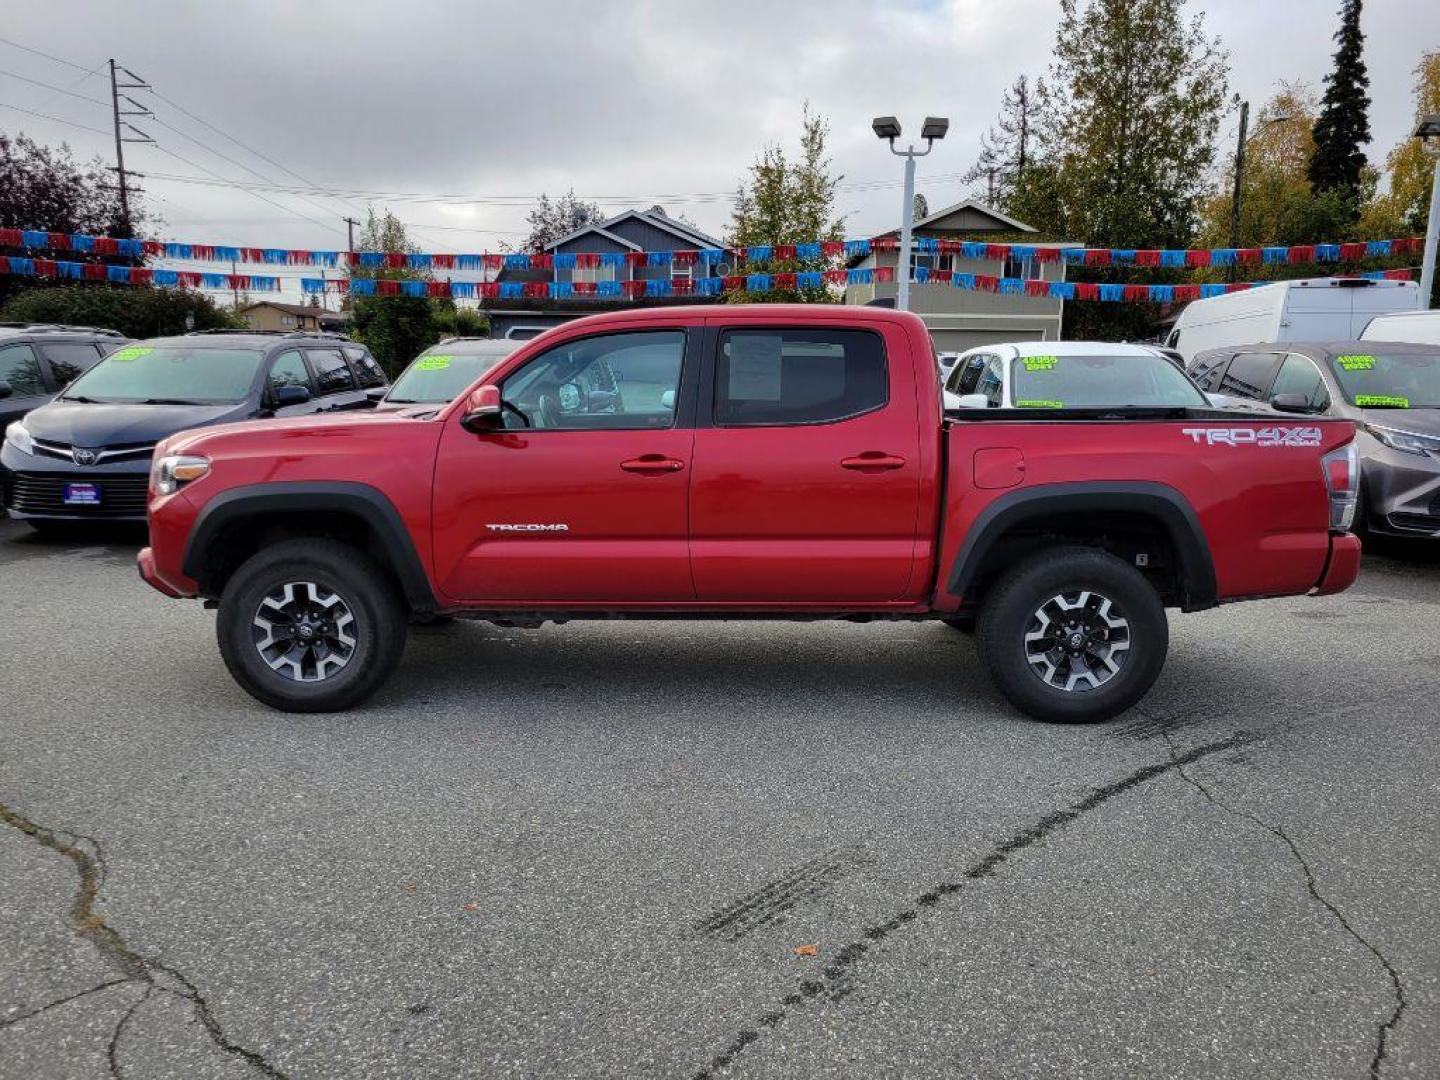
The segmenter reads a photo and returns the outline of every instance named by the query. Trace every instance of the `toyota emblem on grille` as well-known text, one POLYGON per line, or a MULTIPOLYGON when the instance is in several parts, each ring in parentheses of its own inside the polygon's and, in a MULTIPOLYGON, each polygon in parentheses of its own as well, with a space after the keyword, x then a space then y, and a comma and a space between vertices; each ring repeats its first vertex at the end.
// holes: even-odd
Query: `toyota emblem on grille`
POLYGON ((98 458, 97 452, 91 449, 79 448, 72 448, 72 458, 76 465, 87 466, 95 464, 98 458))

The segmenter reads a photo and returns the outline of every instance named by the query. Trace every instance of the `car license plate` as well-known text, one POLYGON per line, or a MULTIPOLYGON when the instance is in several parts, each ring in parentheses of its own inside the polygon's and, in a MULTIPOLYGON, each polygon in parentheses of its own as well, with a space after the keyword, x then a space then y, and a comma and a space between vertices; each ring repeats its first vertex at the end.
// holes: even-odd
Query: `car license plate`
POLYGON ((100 504, 100 490, 97 484, 91 483, 74 483, 64 485, 62 492, 62 501, 65 506, 96 506, 100 504))

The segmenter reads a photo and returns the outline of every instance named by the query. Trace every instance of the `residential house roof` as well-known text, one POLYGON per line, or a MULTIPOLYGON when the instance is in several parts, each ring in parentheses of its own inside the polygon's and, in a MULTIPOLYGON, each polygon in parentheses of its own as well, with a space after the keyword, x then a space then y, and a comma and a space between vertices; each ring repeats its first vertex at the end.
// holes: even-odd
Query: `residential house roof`
POLYGON ((638 219, 653 227, 668 232, 694 248, 717 248, 724 245, 721 241, 667 215, 661 207, 655 206, 647 210, 630 209, 603 221, 585 226, 555 240, 546 246, 546 250, 554 250, 585 234, 597 234, 628 249, 638 251, 642 249, 639 245, 614 233, 613 227, 627 220, 638 219))

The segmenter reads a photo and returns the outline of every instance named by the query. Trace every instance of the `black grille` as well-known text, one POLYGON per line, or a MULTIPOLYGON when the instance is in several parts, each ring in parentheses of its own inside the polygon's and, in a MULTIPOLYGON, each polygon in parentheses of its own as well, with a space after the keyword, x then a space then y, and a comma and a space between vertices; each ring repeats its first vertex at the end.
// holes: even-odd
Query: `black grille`
POLYGON ((37 474, 20 472, 11 475, 9 507, 21 513, 79 515, 98 517, 143 517, 146 511, 148 478, 146 474, 120 475, 37 474), (63 499, 64 486, 73 483, 94 484, 99 490, 99 505, 66 505, 63 499))
POLYGON ((1430 532, 1440 531, 1440 514, 1427 514, 1400 512, 1389 515, 1389 522, 1393 528, 1430 532))

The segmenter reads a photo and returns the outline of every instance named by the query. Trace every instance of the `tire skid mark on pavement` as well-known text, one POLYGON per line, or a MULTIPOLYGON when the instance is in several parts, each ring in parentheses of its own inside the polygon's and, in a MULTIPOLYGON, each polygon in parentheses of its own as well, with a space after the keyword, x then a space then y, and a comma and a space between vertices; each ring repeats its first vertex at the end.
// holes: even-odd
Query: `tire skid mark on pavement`
POLYGON ((693 1080, 708 1080, 732 1064, 745 1049, 762 1037, 762 1030, 776 1028, 794 1010, 814 999, 838 1004, 856 988, 856 969, 861 959, 895 933, 936 913, 943 899, 962 890, 968 884, 993 876, 1008 860, 1102 806, 1144 784, 1200 760, 1252 743, 1262 736, 1244 731, 1140 768, 1115 781, 1092 789, 1089 795, 1065 808, 1049 812, 992 847, 990 851, 963 871, 959 881, 942 881, 884 922, 863 929, 859 939, 838 949, 818 978, 801 981, 795 991, 782 998, 778 1007, 758 1016, 754 1026, 740 1029, 731 1043, 693 1074, 693 1080))
POLYGON ((796 905, 819 896, 850 872, 872 861, 862 848, 854 845, 830 850, 793 868, 782 876, 696 922, 692 929, 734 942, 763 926, 783 920, 786 913, 796 905))
POLYGON ((70 924, 76 935, 89 942, 120 976, 52 1002, 0 1024, 3 1029, 110 987, 135 984, 143 987, 143 993, 117 1021, 106 1050, 112 1077, 121 1078, 118 1054, 124 1030, 142 1006, 156 993, 165 993, 190 1003, 213 1045, 225 1053, 238 1058, 267 1077, 284 1080, 287 1075, 259 1054, 229 1040, 197 986, 179 971, 132 948, 95 907, 107 870, 102 848, 94 838, 63 830, 55 830, 40 826, 5 804, 0 802, 0 822, 9 825, 38 844, 69 859, 76 867, 79 883, 68 912, 70 924))
POLYGON ((1250 822, 1273 837, 1285 846, 1302 872, 1307 891, 1314 900, 1328 911, 1341 928, 1379 962, 1390 981, 1394 998, 1394 1006, 1389 1016, 1378 1025, 1375 1049, 1369 1065, 1369 1074, 1372 1080, 1378 1080, 1389 1050, 1389 1038, 1405 1012, 1408 1003, 1403 982, 1396 968, 1374 943, 1361 934, 1337 906, 1320 891, 1313 869, 1291 837, 1282 828, 1228 802, 1217 795, 1208 786, 1186 771, 1176 756, 1176 749, 1167 732, 1163 733, 1173 758, 1177 763, 1176 774, 1201 794, 1211 805, 1232 816, 1250 822))

